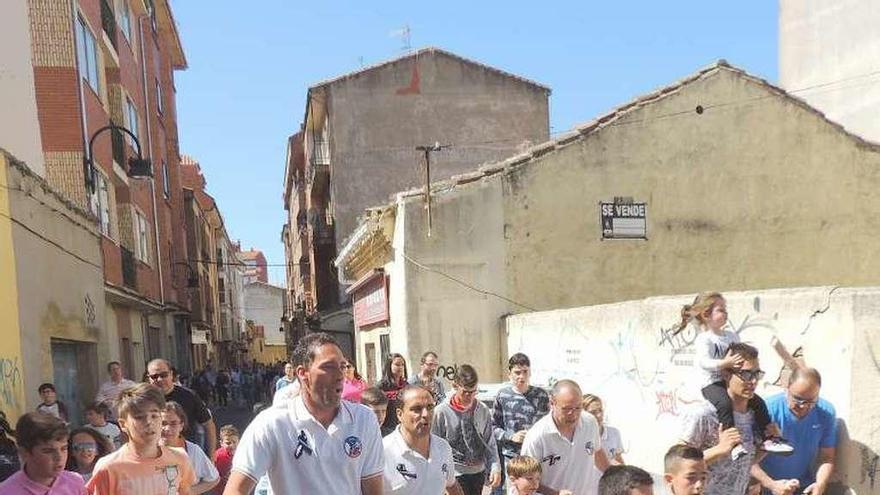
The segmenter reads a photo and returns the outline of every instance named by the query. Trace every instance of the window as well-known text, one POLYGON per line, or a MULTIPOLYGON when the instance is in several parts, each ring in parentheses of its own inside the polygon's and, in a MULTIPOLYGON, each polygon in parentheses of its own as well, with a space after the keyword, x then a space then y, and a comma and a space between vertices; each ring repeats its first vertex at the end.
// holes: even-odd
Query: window
MULTIPOLYGON (((139 120, 137 110, 133 102, 129 97, 125 97, 125 104, 124 115, 125 125, 139 140, 139 120)), ((131 146, 136 146, 130 136, 126 135, 126 138, 131 146)))
POLYGON ((163 160, 162 165, 163 189, 163 193, 165 198, 170 200, 171 193, 169 173, 167 162, 163 160))
POLYGON ((145 263, 149 263, 149 226, 146 218, 140 211, 135 210, 135 254, 137 258, 145 263))
POLYGON ((78 15, 76 27, 76 39, 79 74, 82 79, 85 79, 94 91, 99 94, 100 90, 99 70, 98 66, 99 62, 99 57, 95 38, 88 26, 82 17, 78 15))
POLYGON ((158 78, 156 78, 155 83, 156 88, 157 108, 160 115, 164 113, 163 104, 162 89, 158 78))
POLYGON ((109 187, 109 180, 101 171, 96 168, 95 173, 95 191, 92 197, 92 211, 98 217, 101 233, 107 237, 111 237, 111 217, 109 187))
POLYGON ((121 0, 119 8, 119 27, 129 44, 130 46, 132 43, 132 33, 131 12, 127 0, 121 0))

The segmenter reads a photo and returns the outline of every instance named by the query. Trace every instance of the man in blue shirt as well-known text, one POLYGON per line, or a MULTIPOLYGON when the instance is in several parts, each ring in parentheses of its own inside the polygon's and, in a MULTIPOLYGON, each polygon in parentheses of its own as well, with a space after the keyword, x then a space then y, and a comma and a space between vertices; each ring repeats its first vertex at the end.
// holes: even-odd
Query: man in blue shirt
POLYGON ((778 424, 784 437, 794 446, 795 450, 790 456, 768 456, 760 464, 753 467, 752 473, 771 493, 777 493, 781 480, 798 479, 800 490, 796 493, 809 493, 813 495, 824 495, 833 472, 837 441, 837 424, 835 410, 831 403, 819 397, 821 377, 817 369, 800 367, 795 369, 790 378, 787 391, 768 398, 766 402, 772 421, 778 424))

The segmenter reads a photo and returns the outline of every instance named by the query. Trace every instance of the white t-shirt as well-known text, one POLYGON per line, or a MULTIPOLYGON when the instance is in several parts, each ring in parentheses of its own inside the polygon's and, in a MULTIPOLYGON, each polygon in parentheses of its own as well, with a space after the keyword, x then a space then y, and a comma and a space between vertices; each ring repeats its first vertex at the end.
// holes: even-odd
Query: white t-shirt
POLYGON ((722 380, 721 371, 718 364, 726 355, 729 347, 732 343, 740 342, 738 334, 728 330, 722 330, 720 335, 709 329, 700 329, 700 333, 694 341, 695 354, 694 359, 694 366, 700 388, 722 380))
POLYGON ((557 490, 565 489, 570 490, 579 495, 594 495, 597 484, 594 453, 602 447, 598 424, 591 414, 582 414, 575 430, 572 441, 570 441, 559 432, 551 413, 539 420, 527 433, 523 443, 521 454, 530 456, 538 460, 542 467, 542 484, 557 490))
POLYGON ((273 493, 334 494, 360 493, 361 480, 381 475, 384 467, 381 435, 373 412, 367 407, 342 400, 333 422, 325 429, 306 409, 301 395, 286 405, 275 406, 260 413, 244 431, 233 460, 232 470, 242 473, 256 482, 267 472, 273 493))
MULTIPOLYGON (((613 459, 616 455, 625 453, 623 446, 622 439, 619 430, 610 426, 605 426, 601 434, 601 439, 602 449, 606 454, 609 461, 613 459)), ((593 468, 594 472, 594 489, 597 493, 599 480, 602 476, 602 472, 594 464, 593 468)))
POLYGON ((400 433, 399 425, 395 430, 383 439, 385 461, 384 466, 384 495, 443 495, 446 489, 455 483, 454 467, 451 448, 446 440, 431 433, 429 458, 425 459, 422 455, 408 446, 400 433))
MULTIPOLYGON (((753 431, 754 414, 750 411, 744 413, 734 412, 734 423, 742 438, 742 444, 748 453, 735 461, 729 455, 725 455, 708 466, 709 474, 704 490, 704 495, 719 495, 744 494, 747 488, 750 477, 750 469, 756 453, 755 438, 753 431)), ((681 419, 681 439, 691 446, 705 450, 718 444, 719 440, 718 428, 719 424, 715 408, 709 402, 702 402, 686 409, 681 419)))
POLYGON ((199 446, 189 441, 185 441, 185 449, 195 473, 195 484, 203 482, 217 480, 220 476, 218 471, 213 463, 199 446))
POLYGON ((118 449, 124 443, 121 430, 116 424, 110 423, 109 422, 102 426, 86 425, 90 428, 100 433, 110 441, 113 445, 114 449, 118 449))

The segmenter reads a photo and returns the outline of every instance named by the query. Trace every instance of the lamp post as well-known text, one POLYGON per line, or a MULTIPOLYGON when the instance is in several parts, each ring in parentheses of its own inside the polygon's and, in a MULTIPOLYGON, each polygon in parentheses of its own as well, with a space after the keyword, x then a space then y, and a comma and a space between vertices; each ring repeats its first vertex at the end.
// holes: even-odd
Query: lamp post
POLYGON ((128 159, 128 166, 127 175, 131 178, 149 178, 153 176, 151 163, 149 159, 143 158, 140 142, 132 131, 122 126, 112 124, 99 128, 94 132, 89 140, 88 145, 87 154, 84 158, 84 177, 86 189, 90 194, 94 192, 95 186, 93 151, 93 145, 96 138, 102 133, 109 130, 113 130, 123 132, 132 138, 137 153, 137 157, 132 157, 128 159))

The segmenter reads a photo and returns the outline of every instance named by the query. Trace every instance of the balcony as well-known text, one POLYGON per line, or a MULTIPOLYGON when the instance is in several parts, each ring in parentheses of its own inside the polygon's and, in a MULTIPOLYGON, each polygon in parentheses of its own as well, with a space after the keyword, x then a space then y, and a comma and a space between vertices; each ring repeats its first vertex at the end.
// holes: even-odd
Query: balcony
MULTIPOLYGON (((127 165, 125 151, 125 143, 124 134, 119 130, 114 127, 111 131, 112 153, 114 162, 124 169, 127 169, 127 165)), ((112 120, 110 124, 113 124, 112 120)))
POLYGON ((319 220, 312 225, 312 243, 318 245, 326 245, 334 243, 334 235, 333 228, 322 220, 319 220))
POLYGON ((311 193, 325 191, 329 183, 330 159, 329 142, 321 140, 316 140, 312 142, 310 157, 308 161, 307 174, 307 178, 311 193))
POLYGON ((121 247, 121 258, 123 281, 123 285, 128 288, 135 290, 137 290, 137 265, 135 256, 133 252, 124 247, 121 247))
POLYGON ((101 10, 102 28, 113 46, 114 50, 118 49, 117 28, 115 14, 110 4, 109 0, 101 0, 101 10))

